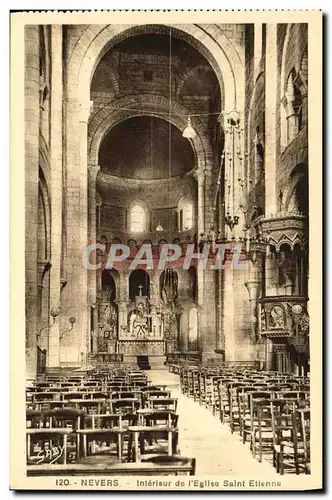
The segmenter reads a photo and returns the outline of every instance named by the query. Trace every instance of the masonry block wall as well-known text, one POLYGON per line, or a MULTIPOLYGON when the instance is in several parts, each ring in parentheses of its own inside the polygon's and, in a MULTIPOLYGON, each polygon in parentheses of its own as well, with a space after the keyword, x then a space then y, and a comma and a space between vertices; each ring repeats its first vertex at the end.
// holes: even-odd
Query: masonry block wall
POLYGON ((293 170, 299 165, 304 165, 306 170, 308 169, 308 136, 307 129, 308 125, 307 102, 308 83, 307 64, 307 25, 303 24, 294 24, 290 25, 278 25, 278 96, 277 119, 277 167, 276 171, 277 177, 277 191, 279 198, 279 209, 284 210, 288 208, 285 205, 289 186, 292 185, 291 178, 293 170), (294 71, 294 78, 293 85, 298 89, 301 94, 301 125, 295 134, 291 139, 287 139, 287 105, 286 100, 288 76, 294 71))

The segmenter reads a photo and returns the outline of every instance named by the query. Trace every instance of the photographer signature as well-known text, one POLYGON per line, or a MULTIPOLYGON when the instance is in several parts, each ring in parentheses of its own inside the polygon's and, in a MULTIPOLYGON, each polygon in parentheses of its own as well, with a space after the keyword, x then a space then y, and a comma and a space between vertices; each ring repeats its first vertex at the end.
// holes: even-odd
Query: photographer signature
POLYGON ((62 455, 64 450, 64 446, 58 446, 50 449, 48 449, 40 450, 37 456, 38 460, 39 459, 36 463, 37 463, 37 465, 46 461, 50 465, 56 462, 62 455), (50 462, 47 461, 50 460, 50 462))

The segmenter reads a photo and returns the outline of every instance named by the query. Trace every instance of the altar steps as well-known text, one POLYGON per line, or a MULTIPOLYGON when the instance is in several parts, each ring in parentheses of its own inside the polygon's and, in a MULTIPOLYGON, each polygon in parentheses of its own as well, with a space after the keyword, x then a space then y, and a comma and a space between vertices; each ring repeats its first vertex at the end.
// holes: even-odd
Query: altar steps
POLYGON ((137 356, 137 364, 140 369, 145 370, 150 370, 151 368, 149 361, 149 357, 145 355, 139 355, 141 356, 137 356))

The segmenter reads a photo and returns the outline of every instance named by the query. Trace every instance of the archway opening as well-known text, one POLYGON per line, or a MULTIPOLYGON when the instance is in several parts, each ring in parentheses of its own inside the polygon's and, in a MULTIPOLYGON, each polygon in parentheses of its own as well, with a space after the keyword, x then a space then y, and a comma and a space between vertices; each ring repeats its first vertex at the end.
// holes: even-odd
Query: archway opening
POLYGON ((141 269, 136 269, 130 274, 129 279, 129 297, 131 301, 134 301, 137 296, 150 297, 150 280, 149 276, 147 272, 141 269))

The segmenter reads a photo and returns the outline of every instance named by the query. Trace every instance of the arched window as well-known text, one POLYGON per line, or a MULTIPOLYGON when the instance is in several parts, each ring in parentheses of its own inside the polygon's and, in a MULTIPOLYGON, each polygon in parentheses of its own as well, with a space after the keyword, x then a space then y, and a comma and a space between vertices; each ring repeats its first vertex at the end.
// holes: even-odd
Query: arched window
POLYGON ((179 231, 184 231, 191 230, 193 227, 193 203, 185 198, 181 198, 178 204, 178 225, 179 231))
POLYGON ((130 211, 129 226, 130 232, 135 233, 143 233, 147 231, 147 211, 145 205, 141 202, 135 202, 131 207, 130 211))
POLYGON ((303 122, 302 95, 301 91, 298 85, 299 83, 298 75, 296 75, 294 68, 293 68, 288 77, 285 95, 285 103, 286 113, 287 131, 286 138, 288 144, 293 140, 302 128, 303 122))

